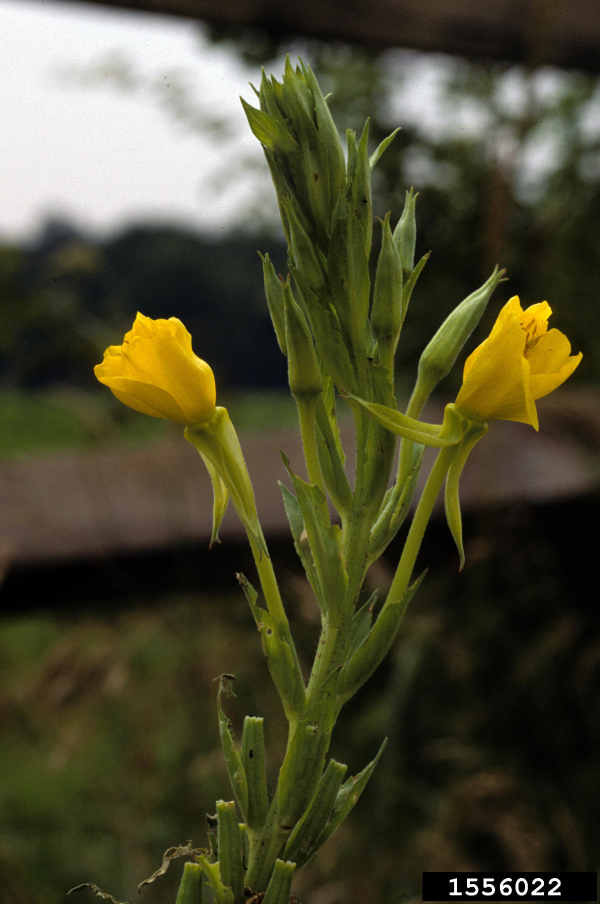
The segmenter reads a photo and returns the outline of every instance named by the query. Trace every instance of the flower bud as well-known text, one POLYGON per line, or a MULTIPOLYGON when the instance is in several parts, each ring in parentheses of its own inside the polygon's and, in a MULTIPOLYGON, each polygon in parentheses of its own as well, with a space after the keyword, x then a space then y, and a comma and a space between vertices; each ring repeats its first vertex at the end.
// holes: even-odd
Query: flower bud
POLYGON ((292 291, 289 282, 283 287, 285 318, 285 332, 288 362, 288 373, 290 389, 295 398, 302 397, 306 398, 318 396, 322 389, 322 379, 313 339, 305 316, 293 297, 292 291))
POLYGON ((416 222, 415 209, 417 194, 413 194, 412 187, 406 194, 404 210, 394 232, 393 236, 401 258, 404 277, 407 278, 413 270, 416 241, 416 222))
POLYGON ((196 863, 186 862, 184 866, 183 874, 177 897, 176 904, 202 904, 203 898, 203 871, 201 865, 196 863))
POLYGON ((504 270, 500 271, 496 268, 486 283, 457 306, 440 327, 423 352, 419 363, 417 385, 415 395, 426 398, 440 381, 449 373, 465 343, 481 319, 491 295, 502 278, 504 270))
POLYGON ((402 269, 401 260, 390 229, 388 213, 382 223, 383 237, 377 268, 371 316, 371 322, 374 336, 378 343, 381 363, 392 373, 395 353, 403 318, 402 303, 402 269))
POLYGON ((186 426, 195 426, 209 422, 215 413, 216 393, 214 375, 209 365, 193 353, 190 334, 182 323, 176 318, 154 320, 138 313, 132 329, 125 335, 122 346, 111 346, 105 351, 103 362, 94 368, 95 375, 100 382, 108 386, 118 399, 135 410, 156 417, 170 420, 186 426))

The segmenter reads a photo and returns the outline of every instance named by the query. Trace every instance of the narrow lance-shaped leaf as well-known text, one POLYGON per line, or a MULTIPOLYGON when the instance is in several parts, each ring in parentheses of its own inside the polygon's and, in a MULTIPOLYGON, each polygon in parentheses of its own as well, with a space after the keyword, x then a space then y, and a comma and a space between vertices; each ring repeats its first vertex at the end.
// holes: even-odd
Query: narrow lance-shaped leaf
POLYGON ((322 472, 326 487, 338 512, 342 513, 348 511, 352 503, 352 492, 340 454, 340 449, 331 425, 331 421, 327 414, 324 400, 320 399, 317 404, 316 412, 317 430, 317 448, 322 472))
POLYGON ((286 845, 284 853, 285 857, 296 862, 298 867, 302 865, 307 852, 312 848, 317 838, 323 830, 332 815, 338 792, 347 770, 346 766, 335 761, 331 760, 321 778, 310 803, 304 814, 295 827, 286 845))
POLYGON ((203 904, 203 870, 200 864, 189 862, 184 865, 184 869, 176 900, 176 904, 203 904))
POLYGON ((386 601, 374 625, 362 644, 356 651, 342 669, 338 684, 338 693, 340 706, 354 695, 361 686, 373 673, 385 657, 392 644, 406 610, 422 581, 425 573, 423 573, 405 592, 400 600, 386 601))
POLYGON ((386 138, 381 142, 375 151, 370 157, 369 162, 372 171, 387 148, 391 143, 400 130, 400 128, 397 128, 386 138))
POLYGON ((289 904, 291 895, 291 888, 296 864, 288 861, 284 862, 277 859, 263 900, 263 904, 289 904))
MULTIPOLYGON (((304 542, 304 521, 301 509, 297 499, 293 494, 283 483, 279 483, 283 498, 285 511, 289 521, 296 550, 305 570, 306 575, 317 598, 322 604, 326 602, 326 595, 322 586, 320 580, 308 542, 304 542)), ((306 541, 308 537, 305 533, 306 541)))
POLYGON ((280 772, 278 786, 279 822, 283 829, 292 829, 308 805, 320 780, 334 722, 334 713, 336 701, 336 684, 339 674, 337 670, 330 674, 321 687, 318 699, 311 705, 304 718, 300 720, 288 748, 280 772))
POLYGON ((305 689, 303 680, 287 639, 283 636, 275 619, 268 610, 261 608, 257 603, 258 594, 247 579, 239 573, 237 577, 250 605, 261 639, 264 654, 272 677, 282 702, 288 721, 295 721, 304 710, 305 700, 305 689))
POLYGON ((336 830, 350 813, 366 786, 387 744, 387 738, 383 743, 375 759, 370 763, 357 775, 347 780, 339 790, 331 819, 316 840, 313 848, 307 854, 305 862, 306 864, 325 842, 336 830))
POLYGON ((298 145, 293 136, 286 130, 282 124, 267 113, 253 107, 242 98, 240 98, 252 132, 259 141, 273 152, 287 154, 297 149, 298 145))
POLYGON ((243 884, 244 868, 242 857, 242 839, 236 809, 234 802, 226 802, 221 800, 217 802, 218 830, 218 851, 221 875, 221 879, 224 885, 230 887, 233 892, 235 904, 244 904, 243 884))
POLYGON ((230 722, 224 711, 222 701, 224 696, 232 694, 231 684, 233 680, 233 676, 224 675, 220 677, 217 701, 220 738, 230 782, 244 818, 246 814, 248 805, 248 792, 246 775, 241 757, 235 746, 230 722))
POLYGON ((211 549, 215 542, 220 542, 218 532, 227 508, 229 500, 229 493, 224 482, 208 457, 199 449, 200 454, 204 463, 207 468, 212 483, 214 500, 213 505, 213 525, 210 546, 211 549))
POLYGON ((264 719, 257 717, 245 716, 242 738, 241 756, 246 775, 248 788, 248 803, 246 821, 250 830, 257 831, 261 829, 266 819, 268 807, 267 782, 265 760, 264 727, 264 719))
POLYGON ((260 255, 263 265, 263 275, 264 279, 265 293, 271 317, 280 349, 285 356, 286 352, 285 323, 283 286, 267 253, 264 257, 260 255))
POLYGON ((231 888, 225 885, 222 880, 220 866, 220 862, 210 863, 205 855, 200 854, 198 859, 202 867, 214 898, 214 904, 235 904, 234 898, 234 894, 231 888))

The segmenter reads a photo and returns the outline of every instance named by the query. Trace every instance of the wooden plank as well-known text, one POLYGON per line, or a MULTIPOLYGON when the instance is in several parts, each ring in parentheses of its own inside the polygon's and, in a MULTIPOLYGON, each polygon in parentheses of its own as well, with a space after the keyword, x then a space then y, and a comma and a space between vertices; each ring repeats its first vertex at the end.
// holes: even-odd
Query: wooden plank
MULTIPOLYGON (((172 547, 186 543, 209 544, 212 520, 212 493, 208 476, 195 449, 183 439, 137 448, 116 447, 44 457, 24 457, 0 464, 0 560, 16 564, 69 560, 172 547)), ((525 425, 495 422, 486 438, 475 449, 462 476, 461 497, 464 509, 540 501, 587 492, 598 484, 600 472, 600 391, 562 391, 540 402, 540 434, 525 425)), ((302 453, 299 439, 296 433, 274 433, 248 436, 241 439, 254 487, 261 520, 266 536, 288 536, 288 529, 277 480, 287 480, 278 449, 285 449, 295 470, 302 474, 302 453)), ((243 539, 244 531, 231 506, 222 525, 221 536, 225 543, 243 539)), ((441 422, 443 407, 433 404, 425 414, 431 422, 441 422)), ((353 434, 347 428, 342 435, 352 468, 353 434)))
POLYGON ((277 0, 128 0, 71 0, 78 3, 99 2, 104 5, 196 19, 216 24, 262 29, 283 37, 306 36, 329 40, 341 40, 380 47, 401 47, 537 65, 547 64, 600 72, 600 0, 368 0, 303 0, 294 3, 277 0))

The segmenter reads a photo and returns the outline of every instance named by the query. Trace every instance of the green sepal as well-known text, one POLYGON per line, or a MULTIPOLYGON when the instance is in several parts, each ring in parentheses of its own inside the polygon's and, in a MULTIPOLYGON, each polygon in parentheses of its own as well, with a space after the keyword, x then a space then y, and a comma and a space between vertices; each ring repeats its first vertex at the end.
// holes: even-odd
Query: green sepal
POLYGON ((291 890, 296 864, 288 861, 284 862, 277 858, 262 904, 290 904, 291 890))
POLYGON ((278 482, 282 493, 285 511, 289 521, 296 550, 305 570, 306 575, 318 600, 323 596, 323 589, 320 584, 319 578, 309 544, 303 539, 304 523, 301 509, 297 499, 293 494, 283 483, 278 482))
POLYGON ((463 434, 462 417, 453 404, 446 405, 443 424, 439 425, 433 425, 419 421, 385 405, 368 402, 349 393, 342 394, 352 404, 358 405, 366 410, 375 420, 379 424, 389 431, 406 439, 423 445, 437 448, 454 445, 461 441, 463 434))
POLYGON ((210 549, 216 541, 220 543, 218 535, 219 530, 229 502, 229 493, 225 484, 216 468, 213 465, 210 459, 198 448, 199 453, 208 471, 211 481, 213 489, 213 524, 210 545, 210 549))
POLYGON ((425 450, 425 446, 416 443, 413 454, 413 467, 404 483, 396 484, 387 491, 379 514, 372 529, 368 552, 369 561, 374 561, 378 559, 395 536, 402 525, 409 511, 414 494, 425 450))
POLYGON ((252 485, 237 434, 226 409, 222 407, 216 407, 212 420, 199 426, 185 428, 184 435, 197 449, 203 458, 209 461, 224 483, 239 516, 246 529, 262 553, 268 555, 258 518, 252 485))
POLYGON ((320 780, 334 722, 334 715, 336 700, 336 686, 339 675, 339 669, 335 669, 324 681, 317 699, 309 708, 306 714, 299 722, 289 745, 279 774, 278 791, 278 821, 282 830, 291 831, 308 805, 320 780))
POLYGON ((265 760, 264 727, 264 720, 259 717, 246 716, 244 720, 241 749, 241 756, 246 776, 248 789, 248 802, 246 820, 249 830, 258 831, 263 827, 267 814, 268 806, 267 783, 265 760))
POLYGON ((333 760, 330 760, 318 784, 312 799, 307 809, 295 827, 286 844, 284 852, 285 857, 296 862, 298 868, 302 866, 307 852, 311 850, 330 818, 337 799, 337 795, 348 767, 333 760))
POLYGON ((400 219, 394 231, 393 235, 394 241, 398 249, 402 264, 403 271, 406 278, 410 275, 414 267, 414 258, 417 232, 416 223, 415 207, 418 194, 413 194, 413 188, 406 192, 405 199, 405 205, 400 219))
POLYGON ((324 400, 322 398, 318 401, 316 410, 317 434, 317 451, 325 485, 338 512, 346 512, 350 509, 352 502, 352 492, 340 453, 339 434, 338 441, 332 428, 331 421, 327 414, 324 400))
POLYGON ((281 452, 283 462, 293 483, 298 503, 300 507, 318 578, 320 591, 318 597, 323 611, 331 610, 335 611, 342 604, 346 590, 347 580, 342 549, 342 533, 339 525, 331 524, 324 494, 317 486, 306 483, 291 470, 290 463, 285 453, 281 452))
POLYGON ((312 849, 306 853, 305 865, 336 830, 350 813, 362 793, 379 761, 387 743, 386 738, 374 760, 370 763, 358 774, 347 780, 339 790, 331 818, 316 840, 312 849))
POLYGON ((231 684, 232 678, 228 676, 221 676, 220 679, 217 699, 219 730, 222 748, 231 785, 242 813, 245 819, 248 808, 248 788, 246 775, 242 759, 235 745, 231 728, 231 724, 223 709, 222 700, 223 696, 232 695, 231 684))
POLYGON ((402 322, 404 322, 414 288, 421 273, 431 254, 431 252, 427 252, 419 261, 403 284, 402 299, 402 322))
POLYGON ((363 642, 341 670, 337 688, 340 706, 354 695, 373 673, 382 661, 393 643, 401 621, 409 604, 425 576, 425 571, 405 592, 400 600, 386 601, 373 626, 363 642))
POLYGON ((459 482, 461 474, 470 453, 475 445, 488 431, 488 424, 471 423, 466 431, 461 444, 449 468, 446 480, 445 495, 445 507, 447 522, 458 549, 460 560, 460 571, 464 568, 465 559, 462 536, 462 524, 459 493, 459 482))
POLYGON ((285 356, 286 354, 285 321, 283 285, 277 274, 268 254, 263 255, 259 253, 262 261, 265 293, 271 317, 280 349, 285 356))
POLYGON ((388 370, 393 383, 394 358, 402 324, 403 316, 402 268, 400 256, 392 237, 388 213, 382 223, 382 245, 378 260, 371 313, 371 323, 374 337, 378 344, 380 361, 388 370))
POLYGON ((196 863, 188 862, 184 864, 184 869, 177 896, 176 904, 203 904, 203 880, 204 876, 202 866, 196 863))
POLYGON ((223 884, 230 887, 233 892, 235 904, 243 904, 244 899, 243 890, 244 869, 242 839, 235 803, 222 801, 217 801, 218 831, 218 849, 221 877, 223 884))
POLYGON ((245 112, 251 129, 256 138, 271 151, 275 153, 288 154, 298 149, 298 144, 294 138, 279 121, 267 113, 253 107, 240 97, 243 108, 245 112))
POLYGON ((198 858, 212 892, 214 899, 214 904, 236 904, 233 891, 229 886, 225 886, 222 880, 220 866, 219 862, 210 863, 205 855, 200 854, 198 858))
POLYGON ((278 623, 268 610, 262 608, 257 604, 258 594, 243 574, 238 574, 237 578, 249 602, 261 639, 262 646, 269 670, 282 702, 288 721, 295 721, 304 710, 306 694, 303 680, 288 641, 279 628, 278 623))
POLYGON ((318 361, 313 338, 306 317, 294 299, 290 285, 287 281, 283 289, 285 325, 285 337, 288 361, 288 380, 291 392, 296 399, 313 399, 321 393, 322 389, 321 369, 318 361))

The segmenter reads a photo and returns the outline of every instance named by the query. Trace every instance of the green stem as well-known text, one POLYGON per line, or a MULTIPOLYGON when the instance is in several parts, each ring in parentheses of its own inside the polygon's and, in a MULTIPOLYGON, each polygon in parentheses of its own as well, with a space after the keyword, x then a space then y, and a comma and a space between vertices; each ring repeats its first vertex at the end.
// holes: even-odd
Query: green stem
POLYGON ((325 496, 325 487, 318 455, 317 440, 316 408, 319 398, 318 394, 307 397, 295 396, 298 411, 302 441, 309 482, 319 487, 325 496))
POLYGON ((388 601, 393 602, 401 599, 408 587, 422 540, 436 500, 442 487, 451 463, 460 445, 441 448, 423 490, 423 491, 412 522, 398 567, 388 594, 388 601))
MULTIPOLYGON (((401 441, 400 448, 397 478, 396 482, 398 487, 403 487, 406 480, 411 472, 413 455, 414 443, 403 438, 401 441)), ((430 395, 428 388, 424 386, 418 378, 406 410, 406 415, 415 419, 419 419, 421 412, 430 395)))
MULTIPOLYGON (((248 537, 254 558, 262 589, 269 611, 279 624, 281 632, 290 647, 294 662, 294 667, 300 680, 304 683, 295 645, 291 633, 288 619, 281 598, 277 581, 270 556, 263 554, 249 532, 248 537)), ((290 733, 292 736, 296 726, 290 722, 290 733)))

